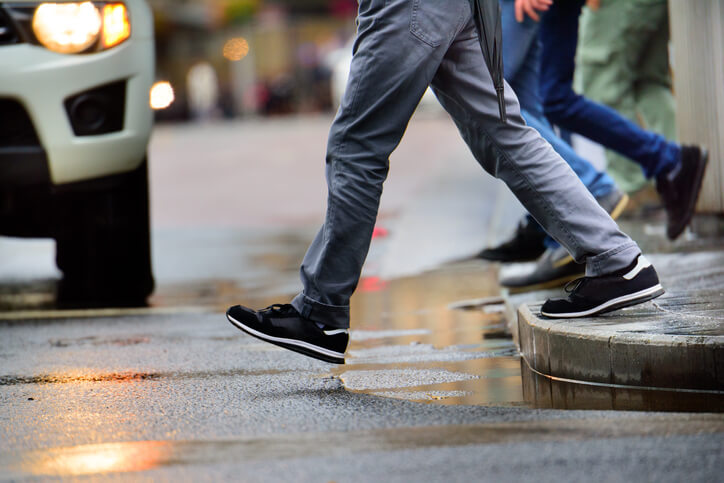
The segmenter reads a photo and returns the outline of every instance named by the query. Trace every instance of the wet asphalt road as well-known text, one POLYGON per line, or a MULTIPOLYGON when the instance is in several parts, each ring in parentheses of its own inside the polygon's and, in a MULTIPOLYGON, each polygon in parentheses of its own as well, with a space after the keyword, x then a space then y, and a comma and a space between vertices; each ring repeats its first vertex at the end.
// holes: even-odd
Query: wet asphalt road
POLYGON ((523 407, 426 404, 344 390, 333 366, 265 345, 233 329, 220 313, 180 313, 161 315, 93 317, 47 322, 13 322, 2 326, 0 396, 0 474, 6 479, 45 475, 66 476, 89 474, 166 480, 317 481, 521 481, 573 481, 587 479, 594 481, 714 481, 721 475, 724 452, 724 419, 719 415, 536 410, 523 407))
MULTIPOLYGON (((459 311, 449 305, 464 299, 498 296, 497 268, 481 264, 444 265, 444 261, 492 241, 482 227, 498 226, 498 236, 515 224, 518 213, 495 182, 479 174, 449 120, 428 120, 412 125, 396 156, 381 208, 380 226, 390 233, 375 239, 353 307, 353 333, 347 366, 332 366, 269 346, 239 332, 224 319, 223 307, 241 301, 257 307, 285 300, 298 289, 297 265, 321 218, 324 199, 322 159, 328 119, 317 118, 260 124, 164 127, 157 132, 152 147, 152 187, 155 267, 158 289, 148 310, 60 313, 45 310, 6 313, 0 327, 0 480, 17 480, 62 477, 79 479, 281 481, 716 481, 724 471, 724 419, 722 415, 539 410, 526 406, 522 397, 519 360, 511 340, 502 335, 502 319, 494 302, 488 311, 459 311)), ((54 277, 51 247, 35 245, 12 252, 23 274, 34 280, 54 277)), ((13 283, 17 270, 7 264, 0 273, 13 283)))

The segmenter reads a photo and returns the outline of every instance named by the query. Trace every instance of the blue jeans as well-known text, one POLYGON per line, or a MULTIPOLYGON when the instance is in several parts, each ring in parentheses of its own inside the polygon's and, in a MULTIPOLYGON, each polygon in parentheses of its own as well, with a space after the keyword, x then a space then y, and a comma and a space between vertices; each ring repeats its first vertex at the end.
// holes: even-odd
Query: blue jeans
POLYGON ((574 92, 572 86, 574 73, 579 19, 585 0, 555 1, 542 18, 540 27, 541 63, 540 93, 543 99, 544 112, 550 121, 566 129, 584 136, 633 160, 641 166, 646 177, 651 178, 674 168, 680 161, 681 149, 679 145, 668 141, 662 136, 642 129, 637 125, 606 106, 593 102, 574 92))
MULTIPOLYGON (((527 17, 523 23, 515 21, 514 0, 501 0, 503 40, 503 61, 505 78, 518 96, 523 116, 527 124, 537 130, 552 146, 571 167, 594 197, 604 196, 615 190, 615 182, 604 172, 598 171, 590 162, 577 154, 570 145, 557 136, 545 116, 539 91, 540 65, 541 47, 538 39, 539 23, 527 17)), ((559 245, 550 237, 546 237, 546 247, 556 247, 559 245)), ((529 214, 529 223, 535 223, 529 214)))

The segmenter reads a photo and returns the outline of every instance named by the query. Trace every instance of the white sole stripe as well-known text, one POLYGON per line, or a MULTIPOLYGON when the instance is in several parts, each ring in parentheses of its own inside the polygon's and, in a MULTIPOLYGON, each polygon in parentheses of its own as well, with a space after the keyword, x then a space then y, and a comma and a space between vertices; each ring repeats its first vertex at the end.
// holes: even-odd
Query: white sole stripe
POLYGON ((324 355, 344 359, 344 353, 340 353, 333 351, 307 343, 306 342, 293 339, 280 338, 268 335, 255 330, 243 324, 227 314, 227 318, 235 325, 245 331, 261 339, 265 340, 278 342, 305 348, 324 355))
POLYGON ((324 330, 325 335, 332 336, 330 335, 335 335, 345 333, 349 332, 348 331, 347 329, 338 329, 334 330, 324 330))
POLYGON ((619 303, 624 302, 633 301, 639 298, 645 297, 653 294, 660 290, 663 291, 663 287, 659 284, 632 294, 628 294, 608 301, 598 306, 583 312, 559 313, 554 314, 543 312, 541 309, 541 314, 547 317, 556 318, 574 318, 583 317, 594 314, 619 303))

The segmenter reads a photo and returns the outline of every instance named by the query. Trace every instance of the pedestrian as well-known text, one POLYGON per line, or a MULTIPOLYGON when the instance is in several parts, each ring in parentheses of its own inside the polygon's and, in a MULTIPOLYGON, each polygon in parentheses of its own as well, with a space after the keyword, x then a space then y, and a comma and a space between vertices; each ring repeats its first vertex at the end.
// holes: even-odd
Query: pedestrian
POLYGON ((276 304, 258 311, 237 304, 226 312, 231 323, 253 336, 288 349, 332 363, 342 363, 349 338, 350 298, 356 287, 370 243, 384 181, 388 172, 389 156, 401 140, 409 120, 429 85, 452 118, 474 156, 486 171, 503 180, 537 221, 580 262, 586 262, 586 277, 577 282, 567 298, 546 301, 540 312, 545 317, 575 317, 598 314, 655 298, 664 292, 654 268, 643 256, 639 248, 602 209, 568 165, 536 131, 525 124, 514 92, 502 82, 500 63, 500 22, 498 0, 359 0, 358 25, 348 83, 344 98, 330 131, 326 160, 329 197, 325 221, 306 254, 300 270, 304 290, 288 304, 276 304))
MULTIPOLYGON (((573 84, 578 36, 579 17, 586 0, 516 0, 516 18, 521 23, 526 14, 535 20, 541 19, 540 38, 542 48, 540 89, 545 113, 551 122, 569 131, 580 134, 627 157, 640 165, 646 178, 656 180, 656 187, 667 214, 667 236, 673 240, 682 233, 691 220, 702 183, 707 162, 707 151, 696 146, 682 146, 650 131, 646 131, 608 107, 591 101, 573 91, 573 84), (537 11, 545 12, 542 16, 537 11)), ((588 0, 595 7, 600 4, 600 0, 588 0)))
MULTIPOLYGON (((586 159, 575 152, 572 147, 556 134, 544 114, 538 87, 540 75, 540 43, 538 39, 539 23, 528 17, 522 22, 515 21, 515 0, 500 0, 502 12, 502 28, 504 77, 518 97, 523 117, 528 125, 536 129, 553 147, 570 166, 601 206, 615 219, 622 213, 628 201, 628 196, 620 191, 609 175, 597 169, 586 159)), ((482 250, 476 257, 488 260, 506 262, 524 261, 538 259, 535 267, 528 272, 500 278, 500 284, 509 289, 511 293, 562 286, 568 282, 584 275, 585 266, 576 263, 566 250, 545 232, 528 213, 520 222, 513 238, 495 247, 482 250)))
MULTIPOLYGON (((667 0, 605 0, 599 5, 584 9, 581 15, 575 78, 575 84, 585 97, 610 107, 628 119, 670 140, 676 140, 676 121, 669 55, 669 21, 667 0)), ((628 193, 633 193, 648 185, 639 166, 614 151, 606 150, 607 170, 620 188, 628 193)))

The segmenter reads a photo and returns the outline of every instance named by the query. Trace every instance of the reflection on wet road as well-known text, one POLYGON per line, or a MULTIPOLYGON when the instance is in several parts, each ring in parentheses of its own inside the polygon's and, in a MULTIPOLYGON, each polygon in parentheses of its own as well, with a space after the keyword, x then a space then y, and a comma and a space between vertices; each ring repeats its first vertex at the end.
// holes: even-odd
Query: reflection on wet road
POLYGON ((169 463, 174 452, 172 444, 168 442, 147 441, 128 443, 112 443, 33 451, 18 455, 13 455, 13 461, 1 461, 5 459, 10 460, 9 456, 0 456, 0 464, 9 468, 10 476, 38 475, 59 476, 75 476, 112 473, 135 472, 151 469, 169 463))
POLYGON ((383 452, 437 447, 546 442, 584 441, 590 438, 610 439, 635 437, 643 431, 650 437, 681 435, 721 434, 724 430, 724 420, 712 415, 703 415, 693 419, 680 415, 664 419, 645 418, 631 419, 624 425, 612 425, 610 420, 558 420, 554 421, 453 425, 370 430, 353 432, 304 433, 257 438, 179 441, 139 441, 82 445, 0 454, 0 467, 6 468, 8 477, 37 476, 76 476, 98 474, 137 472, 162 467, 199 465, 238 461, 250 464, 256 461, 273 460, 277 465, 286 460, 321 456, 352 457, 368 451, 383 452))
POLYGON ((496 269, 489 265, 473 262, 448 266, 413 277, 394 280, 370 288, 363 283, 352 301, 352 332, 346 365, 333 371, 350 391, 417 401, 447 404, 520 405, 523 401, 518 353, 512 339, 505 335, 505 323, 499 310, 489 310, 489 305, 466 310, 454 306, 462 300, 496 296, 499 290, 496 269))

